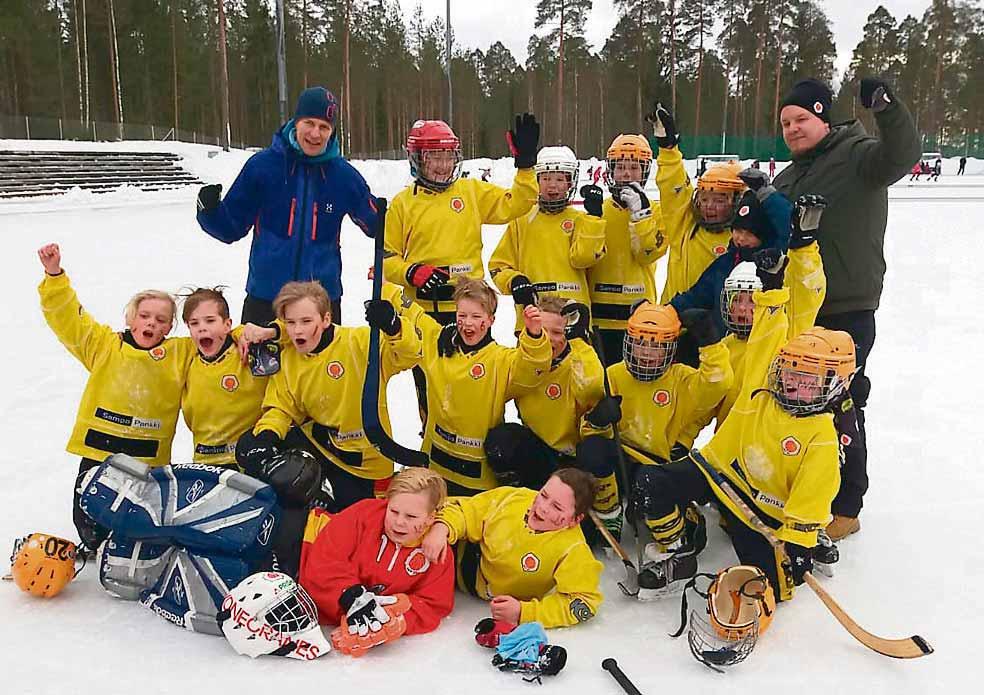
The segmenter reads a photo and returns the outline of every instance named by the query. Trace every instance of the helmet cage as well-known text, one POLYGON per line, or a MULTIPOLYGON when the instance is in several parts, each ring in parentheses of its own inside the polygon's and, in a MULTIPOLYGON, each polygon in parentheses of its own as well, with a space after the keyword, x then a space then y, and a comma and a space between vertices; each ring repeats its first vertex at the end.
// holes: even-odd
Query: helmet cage
POLYGON ((746 340, 750 334, 752 326, 752 320, 745 321, 734 316, 732 310, 735 302, 746 295, 750 299, 755 290, 762 290, 762 283, 757 274, 754 263, 745 261, 736 265, 725 281, 720 296, 720 309, 722 318, 728 330, 742 340, 746 340))
POLYGON ((652 163, 652 159, 646 159, 641 157, 620 155, 621 156, 610 157, 606 159, 606 169, 603 175, 604 181, 615 203, 621 206, 620 191, 626 187, 629 182, 616 182, 615 177, 615 167, 617 162, 622 161, 635 161, 641 163, 641 177, 639 181, 640 185, 644 186, 648 180, 652 163))
POLYGON ((713 221, 706 219, 706 214, 702 207, 700 199, 700 194, 705 191, 712 192, 725 192, 712 189, 702 189, 698 187, 695 189, 692 200, 692 208, 700 223, 700 226, 709 231, 720 231, 731 227, 737 213, 738 205, 742 192, 740 191, 732 193, 730 209, 721 220, 713 221))
POLYGON ((411 174, 421 187, 437 192, 442 192, 446 190, 456 181, 460 178, 463 160, 460 144, 449 147, 444 145, 432 147, 424 143, 408 148, 408 160, 410 164, 411 174), (424 173, 424 167, 426 156, 434 152, 450 152, 454 158, 455 163, 450 176, 448 180, 443 182, 428 178, 424 173))
POLYGON ((538 197, 538 206, 541 211, 548 214, 556 214, 561 212, 569 206, 574 196, 578 181, 579 168, 578 162, 560 162, 538 163, 534 166, 538 184, 541 173, 558 172, 566 174, 568 179, 568 189, 565 197, 558 200, 545 200, 540 193, 538 197))
POLYGON ((851 378, 845 378, 837 374, 835 370, 830 368, 820 371, 807 365, 797 365, 796 361, 780 353, 773 361, 770 367, 767 387, 782 409, 793 416, 804 416, 823 412, 834 400, 847 391, 851 378), (793 394, 793 390, 801 391, 805 388, 815 389, 815 395, 804 399, 799 393, 793 394))
POLYGON ((623 342, 623 359, 627 369, 632 376, 639 381, 650 382, 659 379, 669 368, 673 362, 677 347, 677 340, 661 340, 651 339, 644 336, 633 336, 626 332, 623 342))
POLYGON ((715 630, 707 619, 696 610, 691 610, 688 632, 688 643, 691 653, 697 660, 715 671, 722 672, 724 667, 732 666, 745 660, 753 650, 758 638, 758 622, 756 621, 736 639, 724 637, 715 630))

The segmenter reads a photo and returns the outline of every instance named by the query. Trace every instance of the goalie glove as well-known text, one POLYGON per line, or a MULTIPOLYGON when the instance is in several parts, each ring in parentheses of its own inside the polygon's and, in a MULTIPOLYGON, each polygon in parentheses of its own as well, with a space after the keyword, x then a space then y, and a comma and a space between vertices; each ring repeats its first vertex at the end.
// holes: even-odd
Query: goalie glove
POLYGON ((349 634, 364 636, 370 632, 378 632, 384 625, 390 621, 390 617, 383 606, 391 605, 397 603, 397 598, 392 596, 377 596, 360 583, 346 589, 339 598, 339 606, 346 611, 346 618, 349 634))

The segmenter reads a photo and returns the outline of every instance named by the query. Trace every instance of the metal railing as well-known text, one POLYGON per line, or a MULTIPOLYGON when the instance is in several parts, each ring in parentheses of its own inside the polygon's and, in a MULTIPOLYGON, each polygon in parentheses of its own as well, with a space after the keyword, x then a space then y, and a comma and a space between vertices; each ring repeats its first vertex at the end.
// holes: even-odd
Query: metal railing
MULTIPOLYGON (((129 140, 172 140, 197 144, 222 145, 219 136, 194 130, 190 131, 167 126, 126 123, 121 124, 98 121, 83 121, 67 119, 31 116, 16 116, 0 115, 0 139, 51 140, 66 140, 100 142, 109 142, 129 140)), ((230 145, 237 148, 249 147, 251 143, 233 140, 230 145)))

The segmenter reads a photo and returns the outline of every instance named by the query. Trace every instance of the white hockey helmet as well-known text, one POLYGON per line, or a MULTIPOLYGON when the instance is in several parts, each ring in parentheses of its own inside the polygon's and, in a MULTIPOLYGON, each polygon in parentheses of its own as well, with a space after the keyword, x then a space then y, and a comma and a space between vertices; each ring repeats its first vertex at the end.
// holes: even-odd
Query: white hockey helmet
POLYGON ((254 658, 266 654, 304 660, 311 660, 329 652, 332 647, 320 628, 316 607, 307 592, 289 576, 278 572, 263 572, 250 575, 225 596, 217 619, 225 637, 236 652, 254 658))
POLYGON ((752 316, 751 295, 754 291, 762 289, 762 283, 757 273, 755 262, 745 261, 736 265, 727 278, 721 291, 720 306, 722 318, 728 330, 743 340, 749 336, 752 326, 752 316), (739 301, 743 307, 736 306, 739 301))
POLYGON ((560 212, 569 205, 577 186, 579 171, 579 162, 571 148, 564 146, 547 146, 539 150, 534 168, 537 178, 541 173, 554 172, 566 173, 570 181, 566 197, 560 200, 548 201, 543 199, 542 195, 538 198, 539 207, 543 212, 552 213, 560 212))

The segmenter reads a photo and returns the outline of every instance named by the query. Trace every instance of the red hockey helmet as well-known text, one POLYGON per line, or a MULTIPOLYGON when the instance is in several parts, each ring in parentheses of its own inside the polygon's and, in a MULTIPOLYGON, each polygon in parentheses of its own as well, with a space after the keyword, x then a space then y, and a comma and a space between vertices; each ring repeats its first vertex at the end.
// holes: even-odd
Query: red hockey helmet
POLYGON ((445 190, 460 177, 462 157, 460 140, 446 122, 439 120, 418 120, 412 125, 407 138, 406 147, 413 177, 424 187, 437 191, 445 190))

